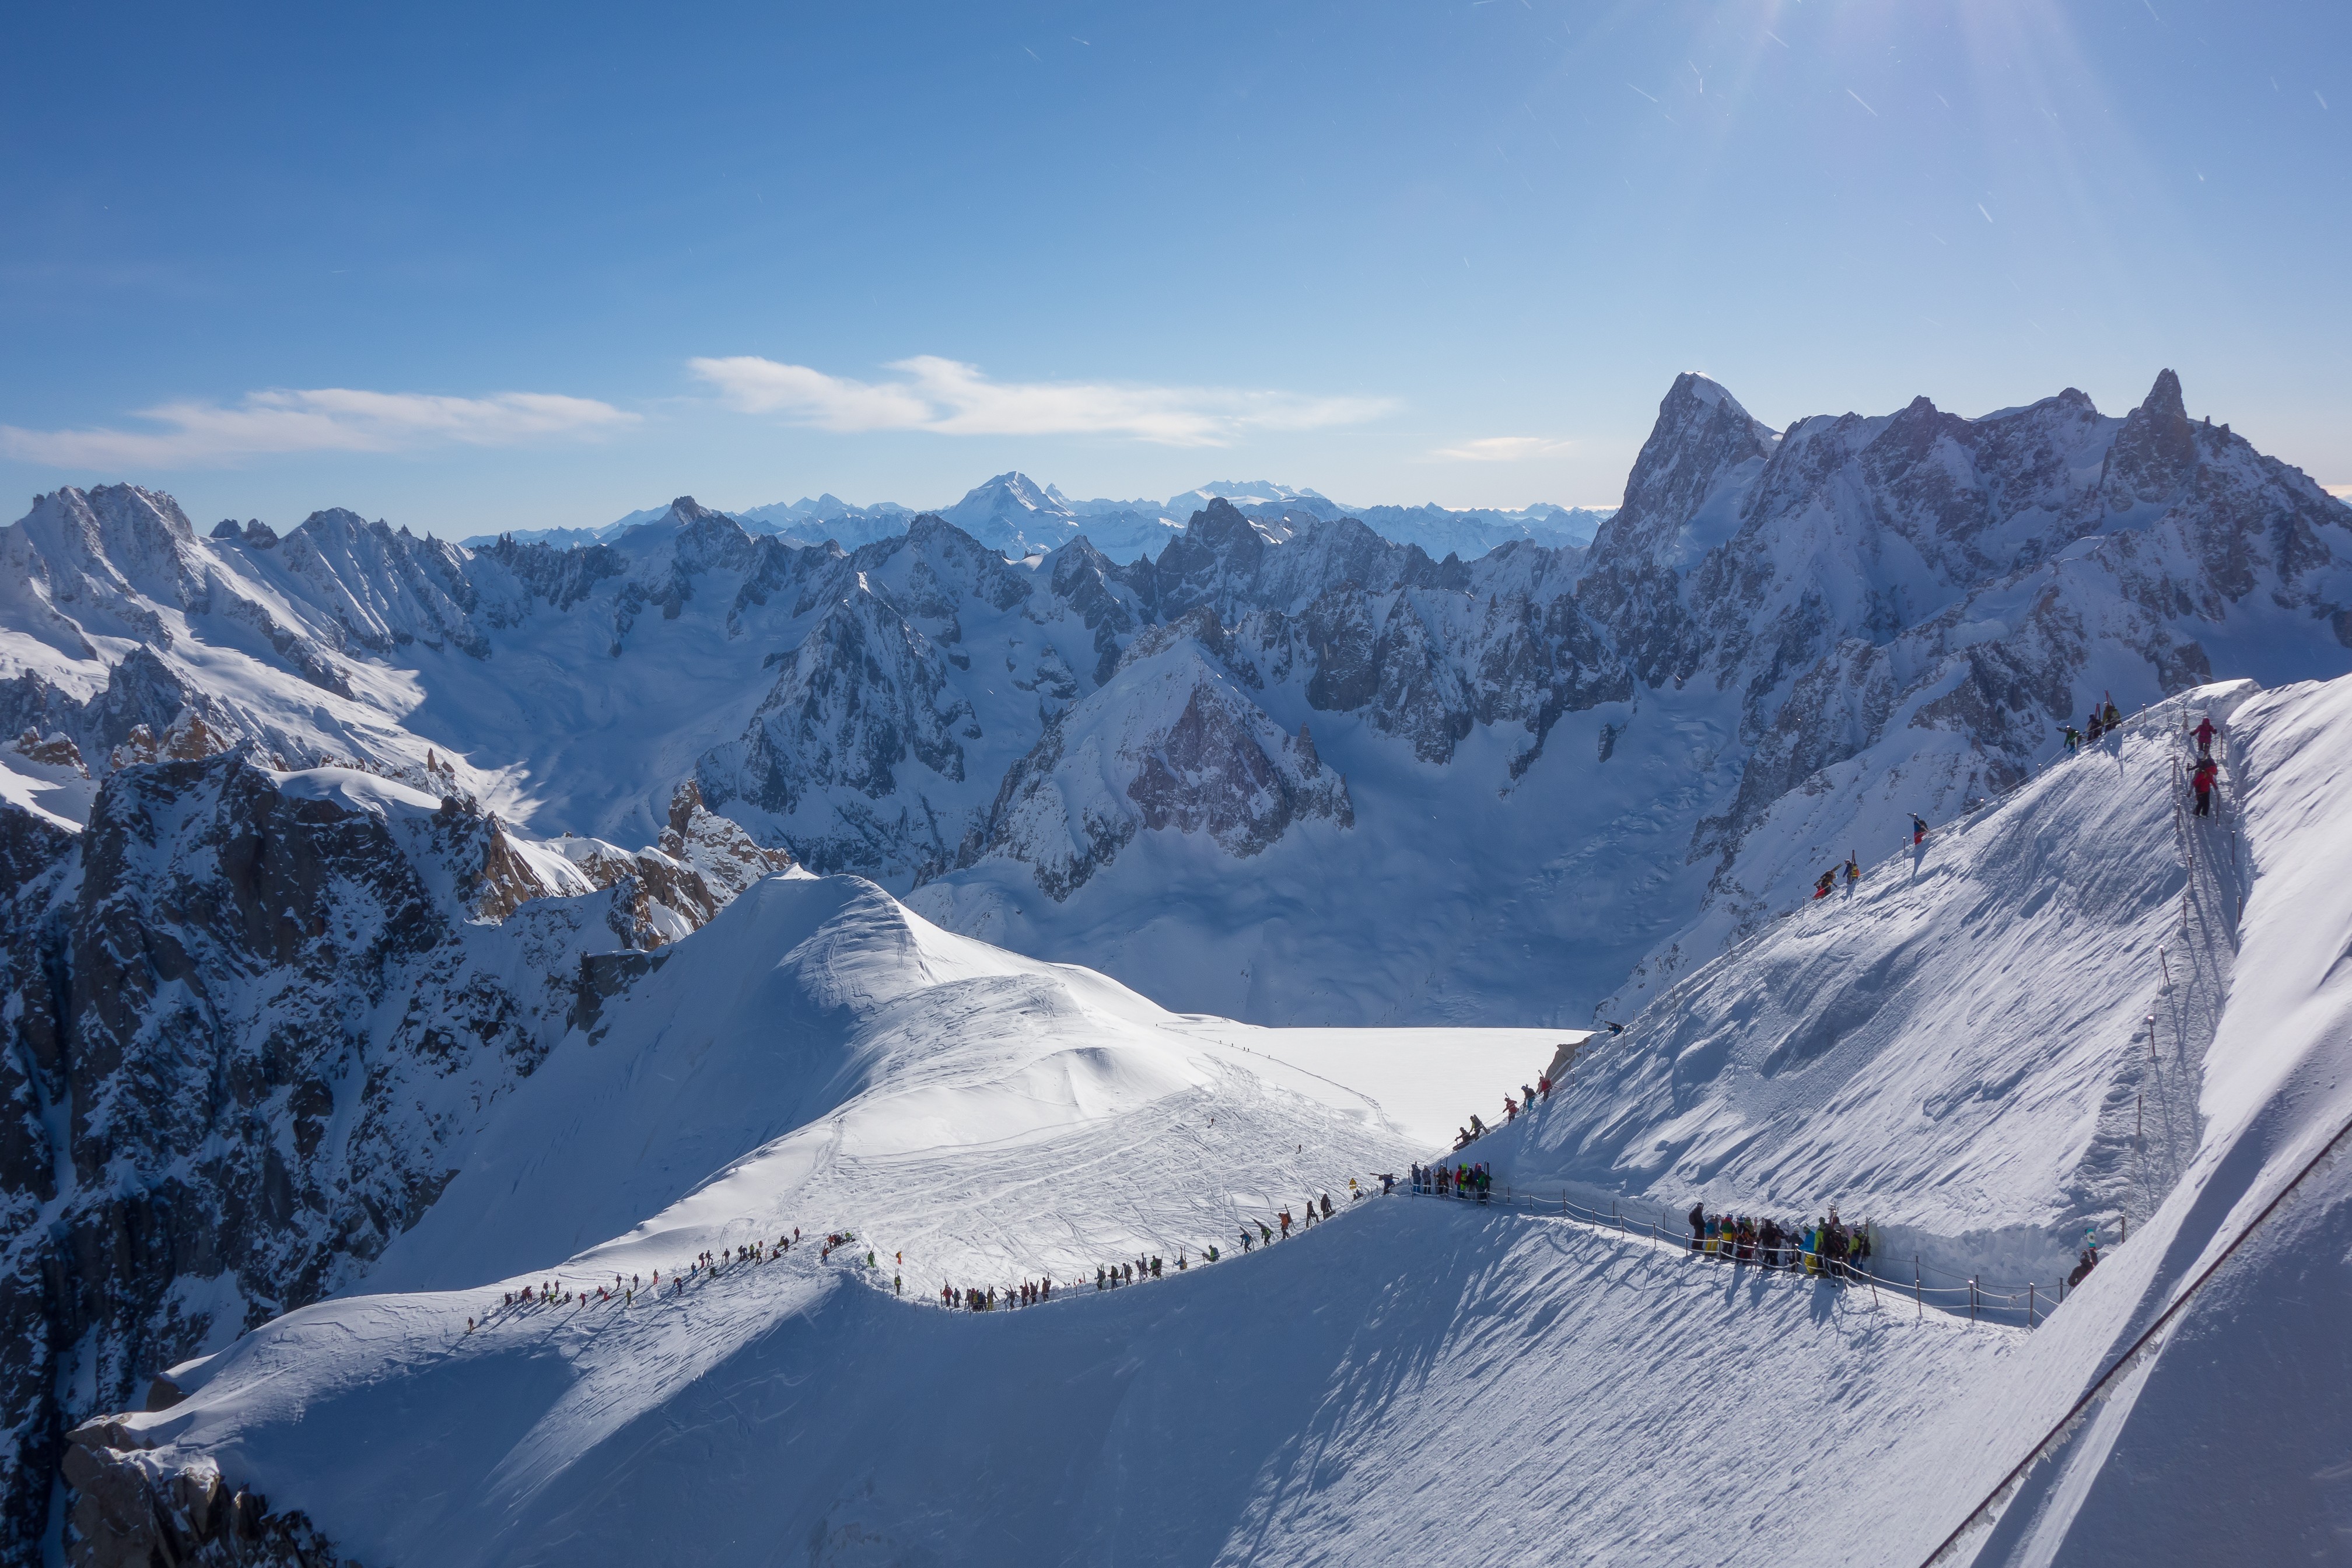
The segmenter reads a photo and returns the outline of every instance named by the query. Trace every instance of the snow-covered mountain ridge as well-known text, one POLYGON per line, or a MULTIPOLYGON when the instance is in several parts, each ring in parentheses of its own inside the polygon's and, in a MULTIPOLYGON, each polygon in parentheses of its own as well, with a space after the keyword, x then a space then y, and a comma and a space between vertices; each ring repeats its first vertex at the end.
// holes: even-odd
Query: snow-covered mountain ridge
MULTIPOLYGON (((1015 558, 1060 547, 1081 534, 1116 560, 1154 555, 1213 500, 1224 499, 1249 514, 1277 526, 1353 516, 1394 542, 1418 544, 1434 556, 1456 552, 1468 560, 1507 542, 1531 541, 1550 546, 1586 544, 1609 511, 1542 503, 1520 509, 1341 505, 1316 492, 1258 481, 1215 481, 1162 501, 1072 499, 1016 471, 992 477, 937 513, 990 546, 1015 558)), ((832 542, 849 550, 904 531, 919 512, 890 501, 856 508, 829 494, 727 512, 753 534, 773 534, 792 543, 814 546, 832 542)), ((609 542, 630 529, 661 520, 664 508, 635 510, 603 528, 549 528, 477 535, 462 542, 468 548, 488 548, 504 538, 562 549, 609 542)))
POLYGON ((1707 1260, 1672 1242, 1524 1210, 1376 1196, 1260 1255, 1199 1263, 1202 1237, 1409 1151, 1361 1097, 1391 1069, 1370 1051, 1291 1068, 1283 1034, 1165 1015, 1099 976, 991 952, 851 879, 769 879, 611 993, 598 1019, 499 1102, 439 1202, 355 1290, 172 1369, 149 1406, 79 1428, 71 1450, 80 1540, 202 1549, 257 1513, 337 1558, 383 1563, 621 1561, 650 1533, 709 1561, 1015 1563, 1111 1556, 1159 1563, 1419 1560, 1461 1565, 1555 1552, 1649 1564, 1925 1563, 2091 1387, 2107 1394, 2016 1492, 1959 1537, 1959 1563, 2284 1561, 2329 1555, 2348 1495, 2338 1469, 2352 1163, 2310 1163, 2352 1120, 2352 1013, 2343 982, 2352 891, 2335 797, 2352 753, 2352 679, 2263 691, 2240 683, 2186 693, 1826 903, 1786 920, 1687 977, 1612 1041, 1596 1037, 1553 1100, 1475 1147, 1522 1190, 1607 1192, 1639 1216, 1703 1195, 1714 1208, 1879 1221, 1882 1279, 1847 1287, 1707 1260), (1911 1300, 1907 1254, 1942 1243, 1994 1275, 2120 1211, 2132 1223, 2100 1267, 2027 1331, 1911 1300), (947 1312, 906 1294, 1051 1274, 1066 1286, 1050 1306, 989 1315, 947 1312), (2187 813, 2184 725, 2210 713, 2223 726, 2221 814, 2187 813), (813 1211, 859 1237, 829 1258, 729 1256, 813 1211), (1193 1267, 1140 1289, 1091 1289, 1091 1264, 1183 1245, 1193 1267), (2120 1088, 2161 1107, 2128 1139, 2113 1128, 2120 1088), (605 1300, 595 1286, 660 1267, 664 1285, 605 1300), (2023 1016, 2051 983, 2080 984, 2057 1016, 2023 1016), (552 1278, 566 1300, 518 1307, 502 1299, 552 1278), (2165 1313, 2172 1324, 2116 1377, 2116 1358, 2165 1313))
MULTIPOLYGON (((476 552, 327 511, 287 536, 196 538, 167 500, 135 491, 58 492, 0 539, 16 569, 0 648, 0 726, 109 761, 144 725, 148 749, 187 755, 247 738, 293 760, 352 759, 415 780, 429 752, 507 820, 621 841, 651 840, 677 783, 817 868, 874 875, 952 926, 1038 952, 1084 956, 1173 1004, 1276 1021, 1589 1017, 1596 1001, 1633 999, 1796 898, 1823 861, 2003 785, 2055 750, 2057 725, 2108 693, 2129 708, 2219 674, 2285 680, 2352 666, 2352 511, 2223 427, 2191 424, 2168 372, 2129 416, 2103 416, 2075 392, 1969 422, 1917 401, 1894 416, 1807 419, 1775 436, 1701 377, 1677 381, 1611 522, 1588 552, 1510 544, 1465 563, 1395 544, 1349 520, 1268 521, 1213 500, 1157 557, 1118 565, 1081 538, 1014 563, 940 518, 849 551, 795 548, 688 501, 607 542, 566 551, 507 542, 476 552), (1052 785, 1078 816, 1015 812, 1070 754, 1055 731, 1076 708, 1119 709, 1125 649, 1142 633, 1186 623, 1201 636, 1200 692, 1261 710, 1234 733, 1310 732, 1316 764, 1345 779, 1349 811, 1296 813, 1255 783, 1276 759, 1262 736, 1202 773, 1130 745, 1124 777, 1052 785), (1245 820, 1207 861, 1179 829, 1129 829, 1146 770, 1197 797, 1165 821, 1245 820), (1381 908, 1402 890, 1424 921, 1318 935, 1297 912, 1381 908), (1116 839, 1124 869, 1069 877, 1116 839), (1273 907, 1235 902, 1237 858, 1273 907)), ((9 762, 11 799, 80 799, 79 785, 9 762)), ((1067 504, 1029 486, 1023 505, 1067 504)))
MULTIPOLYGON (((1524 544, 1442 560, 1346 519, 1268 520, 1216 499, 1155 557, 1118 564, 1081 538, 1015 562, 938 516, 852 550, 797 547, 687 501, 610 541, 568 551, 509 541, 477 552, 326 511, 282 537, 253 526, 199 537, 169 498, 127 487, 55 492, 0 535, 0 845, 8 871, 12 1114, 5 1202, 14 1527, 33 1530, 65 1417, 130 1398, 161 1359, 362 1277, 418 1222, 478 1130, 561 1039, 598 1036, 779 853, 876 880, 924 921, 1047 961, 1084 962, 1163 1005, 1267 1024, 1582 1024, 1603 1004, 1623 1018, 1797 903, 1821 868, 1858 852, 1876 874, 1915 809, 1942 822, 2053 760, 2056 726, 2109 691, 2127 710, 2224 675, 2283 685, 2352 664, 2352 512, 2226 429, 2189 422, 2169 375, 2122 419, 2072 394, 1971 422, 1927 407, 1762 430, 1721 387, 1686 376, 1668 395, 1620 510, 1588 552, 1524 544)), ((1730 1089, 1698 1103, 1649 1180, 1697 1184, 1718 1169, 1759 1200, 1790 1171, 1842 1184, 1868 1163, 1834 1137, 1805 1161, 1742 1166, 1743 1138, 1806 1142, 1831 1110, 1784 1090, 1816 1061, 1871 1078, 1867 1042, 1902 1041, 1742 982, 1715 994, 1787 1021, 1780 1057, 1694 1024, 1694 1063, 1721 1050, 1730 1089)), ((2031 1261, 2054 1225, 2128 1206, 2110 1121, 2082 1130, 2051 1108, 1992 1205, 1901 1220, 1928 1246, 2031 1261)), ((2011 1079, 1990 1068, 1877 1085, 1881 1110, 1916 1089, 1937 1111, 1905 1173, 1955 1160, 2011 1079)), ((2086 1047, 2028 1083, 2049 1108, 2114 1089, 2113 1062, 2086 1047)), ((2155 883, 2119 876, 2111 910, 2055 901, 2048 919, 2147 918, 2155 883)), ((1773 972, 1819 994, 1831 972, 1778 949, 1773 972)), ((1622 1150, 1559 1177, 1618 1183, 1641 1162, 1622 1150)), ((1864 973, 1958 974, 1890 947, 1864 973)))

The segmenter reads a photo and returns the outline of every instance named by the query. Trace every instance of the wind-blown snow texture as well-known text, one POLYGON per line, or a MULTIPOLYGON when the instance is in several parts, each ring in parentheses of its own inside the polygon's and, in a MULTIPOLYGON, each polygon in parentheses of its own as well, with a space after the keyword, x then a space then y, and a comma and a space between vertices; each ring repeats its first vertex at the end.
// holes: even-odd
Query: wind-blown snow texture
MULTIPOLYGON (((121 1500, 125 1434, 65 1445, 73 1420, 138 1403, 149 1373, 295 1309, 351 1318, 353 1378, 404 1355, 378 1321, 442 1334, 498 1273, 703 1246, 831 1205, 819 1225, 896 1226, 933 1265, 1000 1277, 1152 1240, 1402 1160, 1530 1076, 1572 1023, 1633 1019, 1543 1117, 1485 1146, 1507 1173, 1645 1205, 1846 1205, 1931 1267, 2043 1279, 2092 1220, 2210 1243, 2226 1231, 2167 1216, 2207 1166, 2252 1193, 2273 1165, 2212 1152, 2270 1102, 2212 1103, 2250 957, 2215 936, 2274 864, 2256 846, 2264 752, 2334 691, 2258 691, 2352 666, 2352 512, 2222 427, 2190 422, 2170 373, 2123 419, 2073 393, 1969 422, 1928 406, 1765 429, 1703 377, 1678 379, 1615 512, 1586 550, 1524 542, 1440 560, 1290 494, 1211 498, 1156 554, 1121 565, 1078 536, 1016 562, 943 517, 916 517, 847 552, 755 532, 688 500, 592 545, 459 547, 324 511, 282 538, 256 523, 198 534, 168 497, 126 487, 50 494, 0 536, 0 851, 7 874, 0 1314, 9 1540, 40 1535, 58 1455, 79 1498, 121 1500), (2177 705, 2063 763, 2054 728, 2109 692, 2126 710, 2186 691, 2233 725, 2229 826, 2179 818, 2177 705), (1450 1026, 1279 1051, 1250 1043, 1265 1025, 1450 1026), (1791 915, 1816 873, 1855 852, 1872 872, 1854 893, 1791 915), (1428 1053, 1478 1049, 1457 1106, 1430 1103, 1428 1053), (2023 782, 2002 804, 1898 857, 1912 810, 1939 822, 2023 782), (1540 1028, 1486 1047, 1465 1024, 1540 1028)), ((986 507, 1085 512, 1009 475, 986 507)), ((644 1409, 704 1398, 702 1348, 644 1409)), ((554 1495, 595 1472, 571 1449, 535 1464, 554 1495)), ((782 1323, 764 1304, 721 1338, 731 1356, 782 1323)), ((234 1405, 249 1353, 205 1373, 234 1405)), ((211 1427, 182 1457, 239 1453, 211 1427)), ((1675 1308, 1640 1335, 1688 1336, 1675 1308)), ((2305 826, 2298 853, 2340 858, 2305 826)))

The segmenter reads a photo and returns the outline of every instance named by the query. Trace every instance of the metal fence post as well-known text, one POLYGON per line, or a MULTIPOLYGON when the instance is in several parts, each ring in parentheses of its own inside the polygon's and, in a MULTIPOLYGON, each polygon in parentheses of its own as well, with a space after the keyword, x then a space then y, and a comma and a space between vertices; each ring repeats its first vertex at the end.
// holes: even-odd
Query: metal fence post
POLYGON ((1918 1257, 1915 1254, 1915 1320, 1924 1320, 1924 1301, 1923 1286, 1918 1257))

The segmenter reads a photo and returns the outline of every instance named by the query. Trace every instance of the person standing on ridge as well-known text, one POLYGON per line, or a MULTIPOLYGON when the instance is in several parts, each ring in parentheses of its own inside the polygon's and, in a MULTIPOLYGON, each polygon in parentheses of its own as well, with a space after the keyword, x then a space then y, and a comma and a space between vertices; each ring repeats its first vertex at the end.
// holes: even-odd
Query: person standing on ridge
POLYGON ((1859 880, 1862 872, 1857 858, 1851 853, 1843 867, 1845 884, 1850 890, 1859 880))
POLYGON ((2201 717, 2200 721, 2193 732, 2200 757, 2210 755, 2211 744, 2216 730, 2209 714, 2201 717))
POLYGON ((2103 738, 2104 727, 2099 711, 2095 705, 2087 719, 2085 727, 2087 742, 2095 744, 2103 738))
POLYGON ((2070 723, 2061 727, 2061 734, 2066 750, 2069 754, 2076 752, 2084 742, 2084 735, 2074 726, 2070 723))
POLYGON ((1823 871, 1816 882, 1813 896, 1815 900, 1825 898, 1833 890, 1835 872, 1832 869, 1823 871))
POLYGON ((2106 731, 2113 731, 2119 730, 2123 719, 2109 692, 2101 716, 2106 731))
POLYGON ((2192 784, 2196 795, 2195 814, 2199 816, 2210 816, 2212 793, 2218 772, 2217 764, 2209 755, 2200 759, 2192 775, 2192 784))

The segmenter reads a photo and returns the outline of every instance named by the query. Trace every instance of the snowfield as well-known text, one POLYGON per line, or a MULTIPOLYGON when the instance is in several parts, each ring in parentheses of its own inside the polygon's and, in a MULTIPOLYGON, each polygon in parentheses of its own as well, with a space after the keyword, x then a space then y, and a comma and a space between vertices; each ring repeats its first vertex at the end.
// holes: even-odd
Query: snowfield
MULTIPOLYGON (((1414 1160, 1440 1127, 1537 1071, 1555 1037, 1258 1030, 1161 1011, 1091 972, 1022 959, 939 930, 856 879, 772 878, 670 948, 503 1103, 442 1198, 357 1293, 299 1310, 173 1373, 182 1402, 121 1420, 127 1460, 164 1473, 196 1464, 304 1510, 339 1549, 370 1563, 623 1563, 654 1542, 705 1563, 1207 1563, 1575 1560, 1658 1564, 1924 1562, 2352 1117, 2352 841, 2335 797, 2352 762, 2352 679, 2258 692, 2243 683, 2189 692, 1684 979, 1617 1037, 1598 1036, 1554 1101, 1475 1146, 1517 1190, 1610 1195, 1643 1218, 1624 1233, 1538 1211, 1396 1195, 1348 1205, 1343 1184, 1414 1160), (1709 1262, 1643 1230, 1696 1194, 1734 1212, 1865 1214, 1883 1227, 1882 1283, 1848 1288, 1709 1262), (1895 1252, 2002 1273, 2059 1268, 2085 1221, 2105 1226, 2108 1259, 2033 1331, 1914 1303, 1893 1276, 1895 1252), (940 1310, 938 1287, 1076 1276, 1145 1249, 1168 1258, 1169 1279, 994 1315, 940 1310), (2176 817, 2180 727, 2209 710, 2227 723, 2221 815, 2176 817), (689 1255, 781 1235, 852 1227, 846 1252, 729 1264, 667 1289, 689 1255), (660 1268, 666 1286, 630 1301, 491 1310, 526 1280, 576 1288, 660 1268), (1331 1189, 1336 1222, 1234 1257, 1236 1224, 1331 1189), (2137 1131, 2117 1125, 2126 1092, 2162 1105, 2137 1131)), ((2287 1561, 2336 1556, 2352 1509, 2345 1304, 2352 1299, 2352 1161, 2321 1161, 1952 1560, 2005 1563, 2287 1561)))

